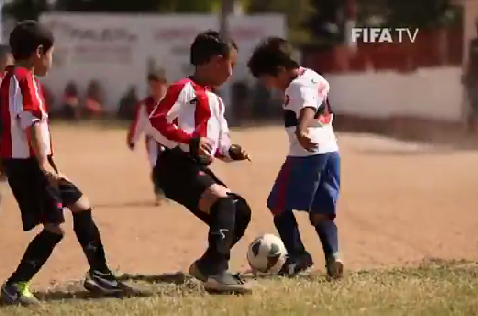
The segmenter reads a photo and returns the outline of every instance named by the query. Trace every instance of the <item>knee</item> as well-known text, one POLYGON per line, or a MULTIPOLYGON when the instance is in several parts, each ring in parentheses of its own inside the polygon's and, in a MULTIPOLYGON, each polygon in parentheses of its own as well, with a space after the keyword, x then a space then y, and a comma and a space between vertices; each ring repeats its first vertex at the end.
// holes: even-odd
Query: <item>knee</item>
POLYGON ((59 240, 60 240, 64 237, 65 233, 65 231, 63 227, 63 224, 44 224, 44 230, 48 232, 52 233, 58 236, 59 240))
POLYGON ((242 227, 244 227, 244 231, 246 229, 250 222, 251 221, 252 211, 246 200, 241 196, 237 194, 233 193, 229 193, 228 195, 232 198, 235 208, 236 216, 236 223, 242 227))
POLYGON ((91 208, 90 203, 87 197, 86 196, 82 196, 79 200, 72 204, 66 206, 74 213, 78 213, 82 212, 91 208))
POLYGON ((232 201, 228 194, 230 194, 230 190, 223 186, 214 183, 211 187, 204 191, 199 200, 198 207, 201 211, 210 214, 212 206, 220 201, 224 201, 229 199, 232 201))
POLYGON ((335 215, 331 214, 316 214, 312 213, 310 214, 309 215, 309 219, 312 225, 315 226, 327 221, 332 221, 335 219, 335 215))

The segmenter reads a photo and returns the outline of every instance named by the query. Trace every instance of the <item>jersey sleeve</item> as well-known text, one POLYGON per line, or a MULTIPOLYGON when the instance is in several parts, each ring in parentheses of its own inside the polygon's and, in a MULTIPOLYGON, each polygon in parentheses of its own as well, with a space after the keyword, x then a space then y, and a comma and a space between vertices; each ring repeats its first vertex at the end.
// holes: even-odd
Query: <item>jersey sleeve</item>
MULTIPOLYGON (((36 122, 41 120, 43 117, 43 113, 41 109, 42 99, 41 101, 40 92, 36 86, 34 80, 33 76, 29 75, 25 75, 20 78, 12 78, 12 80, 17 81, 21 96, 21 104, 15 104, 15 111, 18 118, 19 118, 21 127, 25 129, 31 126, 36 122)), ((16 88, 14 84, 11 88, 16 88)))
POLYGON ((164 98, 159 102, 158 106, 154 109, 149 117, 150 128, 149 132, 156 141, 160 143, 164 143, 164 140, 177 143, 188 143, 192 136, 185 131, 179 128, 175 121, 187 105, 190 98, 188 85, 180 82, 170 85, 164 98))
POLYGON ((323 80, 316 83, 312 81, 308 84, 305 84, 300 81, 291 83, 288 89, 289 104, 286 107, 287 109, 292 110, 298 115, 303 108, 311 107, 317 111, 323 103, 326 98, 328 94, 329 89, 329 85, 327 81, 323 80))

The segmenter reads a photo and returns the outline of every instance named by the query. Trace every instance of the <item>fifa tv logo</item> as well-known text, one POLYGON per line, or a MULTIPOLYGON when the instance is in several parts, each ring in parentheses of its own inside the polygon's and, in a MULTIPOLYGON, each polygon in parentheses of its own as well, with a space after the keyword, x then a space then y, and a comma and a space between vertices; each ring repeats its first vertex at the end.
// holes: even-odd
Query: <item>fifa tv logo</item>
POLYGON ((357 42, 366 43, 414 43, 418 34, 419 30, 418 28, 410 29, 412 28, 392 28, 358 27, 354 27, 351 31, 351 42, 354 43, 359 43, 357 42))

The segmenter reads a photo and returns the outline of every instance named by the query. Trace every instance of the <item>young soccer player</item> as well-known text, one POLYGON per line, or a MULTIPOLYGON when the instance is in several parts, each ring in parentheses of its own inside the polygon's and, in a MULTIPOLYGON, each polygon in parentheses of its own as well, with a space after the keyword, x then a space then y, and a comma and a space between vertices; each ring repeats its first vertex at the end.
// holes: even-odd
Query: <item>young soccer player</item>
POLYGON ((222 39, 217 32, 209 31, 198 34, 190 48, 190 62, 195 68, 194 75, 174 83, 168 88, 167 93, 150 117, 153 138, 167 147, 161 155, 161 162, 154 168, 154 174, 166 197, 180 203, 209 226, 208 248, 201 258, 191 265, 189 271, 191 275, 204 282, 205 288, 212 291, 247 293, 251 291, 250 287, 239 278, 227 272, 231 249, 242 237, 250 222, 251 210, 244 198, 232 192, 208 167, 215 156, 224 161, 240 161, 250 158, 239 145, 231 145, 227 123, 224 117, 224 106, 220 97, 211 92, 211 88, 219 87, 230 77, 237 57, 237 47, 233 41, 222 39))
POLYGON ((340 156, 332 125, 333 115, 328 101, 329 83, 321 76, 312 70, 301 67, 291 57, 291 48, 285 40, 280 38, 268 38, 256 47, 248 63, 248 67, 253 75, 269 87, 279 89, 285 93, 285 101, 283 108, 285 128, 290 142, 288 155, 278 174, 267 201, 267 205, 274 217, 275 226, 289 253, 289 257, 280 274, 294 275, 312 266, 312 257, 305 249, 301 240, 297 222, 292 210, 308 211, 310 220, 320 238, 325 256, 327 274, 331 277, 338 278, 343 275, 343 264, 339 254, 337 227, 335 223, 337 200, 339 196, 340 180, 340 156))
MULTIPOLYGON (((166 93, 167 85, 167 81, 165 77, 158 73, 150 73, 147 78, 148 84, 148 97, 139 102, 137 107, 135 119, 130 126, 127 136, 127 144, 130 149, 133 150, 142 133, 146 131, 146 128, 149 123, 148 120, 149 116, 156 106, 166 93)), ((145 133, 145 141, 148 158, 152 171, 158 159, 160 153, 164 150, 164 146, 155 141, 148 133, 145 133)), ((151 174, 151 178, 153 182, 156 200, 156 204, 159 205, 164 196, 164 194, 156 182, 152 172, 151 174)))
POLYGON ((39 23, 34 21, 25 21, 18 24, 10 34, 10 46, 15 62, 13 66, 8 68, 0 88, 0 117, 2 126, 0 155, 5 168, 9 185, 20 209, 24 231, 29 231, 41 223, 43 228, 30 243, 20 263, 9 279, 2 285, 0 298, 3 303, 12 304, 34 305, 39 303, 29 290, 28 283, 47 261, 57 244, 62 240, 64 233, 63 225, 64 221, 63 208, 67 207, 72 211, 74 231, 90 266, 83 285, 89 290, 107 295, 120 294, 133 294, 137 293, 134 289, 122 283, 113 275, 108 267, 99 231, 92 217, 92 213, 88 200, 79 189, 58 170, 53 159, 53 152, 47 114, 45 110, 45 103, 40 86, 35 76, 45 76, 51 67, 54 41, 52 33, 39 23))

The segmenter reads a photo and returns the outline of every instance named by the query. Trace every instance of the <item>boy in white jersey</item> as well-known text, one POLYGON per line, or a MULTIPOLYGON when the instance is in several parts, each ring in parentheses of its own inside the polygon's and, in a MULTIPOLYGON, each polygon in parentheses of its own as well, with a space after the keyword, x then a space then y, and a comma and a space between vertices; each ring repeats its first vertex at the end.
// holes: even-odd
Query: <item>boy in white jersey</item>
POLYGON ((340 278, 343 274, 343 263, 339 256, 337 227, 335 223, 336 211, 336 203, 339 195, 340 181, 340 156, 332 125, 333 115, 328 102, 329 83, 321 76, 312 70, 301 67, 291 57, 291 46, 282 38, 267 38, 256 47, 248 63, 248 67, 255 78, 263 81, 266 86, 284 91, 284 121, 290 144, 288 156, 279 173, 267 200, 267 205, 273 215, 276 228, 288 251, 289 257, 280 274, 285 275, 294 275, 311 267, 313 263, 311 256, 305 249, 301 240, 297 222, 292 210, 309 211, 309 218, 320 238, 325 256, 327 274, 333 278, 340 278))

